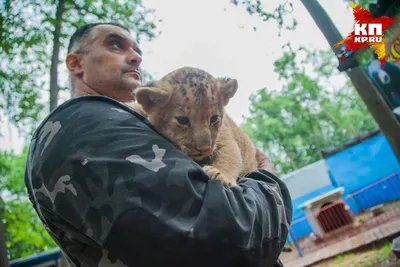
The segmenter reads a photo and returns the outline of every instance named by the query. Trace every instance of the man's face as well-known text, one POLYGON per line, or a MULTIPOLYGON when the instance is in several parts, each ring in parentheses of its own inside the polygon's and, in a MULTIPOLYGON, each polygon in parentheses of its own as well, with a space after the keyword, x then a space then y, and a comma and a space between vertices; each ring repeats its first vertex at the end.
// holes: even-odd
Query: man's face
POLYGON ((127 31, 119 27, 111 25, 99 25, 93 28, 94 39, 91 43, 89 52, 85 54, 82 59, 82 67, 83 71, 82 78, 83 82, 92 89, 103 95, 110 97, 122 102, 132 101, 132 93, 134 89, 140 86, 142 77, 140 66, 142 60, 141 55, 141 51, 136 43, 127 31))

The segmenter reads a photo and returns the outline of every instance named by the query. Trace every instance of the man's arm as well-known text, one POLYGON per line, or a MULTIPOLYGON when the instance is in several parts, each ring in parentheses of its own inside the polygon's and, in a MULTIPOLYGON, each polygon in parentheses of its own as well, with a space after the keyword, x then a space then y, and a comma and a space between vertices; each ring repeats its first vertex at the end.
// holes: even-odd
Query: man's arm
POLYGON ((241 178, 237 186, 227 189, 217 180, 209 180, 201 168, 171 143, 153 130, 127 107, 104 97, 82 97, 64 104, 40 127, 34 139, 28 162, 27 186, 32 194, 32 199, 43 220, 72 260, 81 261, 86 257, 93 256, 88 261, 99 262, 104 259, 104 251, 108 251, 106 259, 114 262, 118 259, 123 266, 272 266, 277 260, 287 236, 292 214, 291 200, 286 186, 274 175, 261 169, 248 174, 251 179, 241 178), (95 248, 102 248, 103 254, 90 253, 95 248), (84 244, 79 250, 73 245, 78 242, 84 244))

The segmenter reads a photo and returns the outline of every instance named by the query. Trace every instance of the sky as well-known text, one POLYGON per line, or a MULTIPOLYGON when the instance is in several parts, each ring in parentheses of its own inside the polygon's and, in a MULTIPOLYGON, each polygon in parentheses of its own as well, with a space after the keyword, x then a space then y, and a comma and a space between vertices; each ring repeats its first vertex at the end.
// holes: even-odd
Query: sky
MULTIPOLYGON (((274 70, 273 62, 282 56, 282 45, 290 42, 296 47, 302 45, 312 49, 330 49, 329 45, 300 0, 294 0, 294 10, 291 16, 298 21, 297 29, 293 32, 284 32, 279 38, 277 23, 273 21, 264 23, 257 15, 250 16, 243 7, 237 7, 227 0, 143 0, 144 5, 155 10, 155 16, 163 22, 158 26, 162 33, 151 41, 143 41, 139 44, 144 53, 142 67, 157 79, 175 69, 185 66, 195 67, 203 69, 216 77, 228 77, 238 79, 239 89, 226 108, 226 112, 238 124, 243 123, 243 116, 249 116, 249 95, 263 88, 270 90, 279 90, 282 84, 274 70), (255 32, 252 27, 257 27, 255 32)), ((351 10, 344 0, 318 0, 327 12, 343 36, 347 35, 353 27, 353 19, 351 10)), ((0 120, 3 137, 0 137, 0 149, 7 150, 13 150, 19 154, 24 145, 24 141, 13 126, 5 121, 5 117, 0 114, 0 120)), ((270 11, 285 0, 264 0, 268 5, 270 11)), ((333 79, 332 83, 341 82, 333 79)))

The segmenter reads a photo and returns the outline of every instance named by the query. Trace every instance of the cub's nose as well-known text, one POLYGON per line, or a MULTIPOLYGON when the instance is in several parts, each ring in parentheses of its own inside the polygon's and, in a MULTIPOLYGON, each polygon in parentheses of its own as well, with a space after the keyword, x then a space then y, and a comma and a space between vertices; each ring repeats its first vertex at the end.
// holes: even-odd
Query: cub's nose
POLYGON ((198 147, 198 146, 195 147, 197 151, 201 152, 202 153, 209 152, 211 150, 211 146, 209 145, 205 145, 207 146, 202 146, 198 147))

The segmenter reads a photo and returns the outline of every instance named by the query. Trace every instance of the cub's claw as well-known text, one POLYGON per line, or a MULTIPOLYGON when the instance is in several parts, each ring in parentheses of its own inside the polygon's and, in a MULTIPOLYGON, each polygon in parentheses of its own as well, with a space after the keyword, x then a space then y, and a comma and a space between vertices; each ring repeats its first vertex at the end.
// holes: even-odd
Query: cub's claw
POLYGON ((224 185, 229 187, 232 186, 236 184, 236 179, 230 179, 226 176, 220 172, 220 170, 212 166, 204 166, 203 168, 204 172, 208 175, 210 179, 217 179, 221 180, 224 185))

